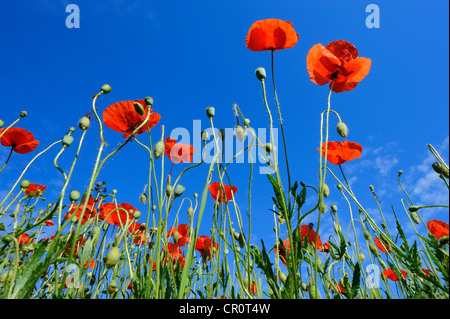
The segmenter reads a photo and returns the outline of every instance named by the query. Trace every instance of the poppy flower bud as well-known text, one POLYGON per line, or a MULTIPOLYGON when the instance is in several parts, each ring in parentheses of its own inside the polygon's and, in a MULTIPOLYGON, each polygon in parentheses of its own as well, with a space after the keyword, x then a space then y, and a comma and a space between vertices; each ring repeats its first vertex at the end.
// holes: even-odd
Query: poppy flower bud
POLYGON ((411 219, 415 222, 414 223, 418 224, 420 223, 419 214, 418 216, 417 212, 413 211, 415 212, 411 212, 410 217, 411 215, 411 219))
POLYGON ((72 190, 69 195, 70 201, 73 202, 77 202, 80 197, 80 192, 76 190, 72 190))
POLYGON ((338 134, 342 137, 346 137, 348 134, 348 129, 347 125, 343 122, 341 121, 337 124, 336 129, 338 134))
POLYGON ((110 93, 112 89, 110 85, 108 84, 104 84, 101 88, 101 92, 104 94, 106 94, 110 93))
POLYGON ((365 239, 368 240, 372 239, 371 238, 370 232, 366 230, 364 230, 363 234, 365 239))
POLYGON ((74 139, 71 135, 65 135, 62 140, 62 142, 63 146, 67 147, 71 145, 74 139))
POLYGON ((332 204, 330 207, 333 212, 336 213, 337 213, 337 205, 336 204, 332 204))
POLYGON ((263 81, 265 80, 266 76, 266 70, 262 67, 258 67, 255 71, 256 76, 258 80, 263 81))
POLYGON ((174 194, 174 196, 177 197, 181 196, 185 190, 185 187, 183 185, 179 184, 175 187, 174 194))
POLYGON ((321 214, 322 212, 322 214, 326 212, 326 208, 327 208, 325 203, 323 202, 321 202, 319 206, 319 210, 321 214))
POLYGON ((146 97, 145 100, 146 105, 148 106, 152 106, 154 101, 152 97, 146 97))
POLYGON ((146 204, 148 198, 145 192, 144 192, 140 195, 139 199, 142 204, 146 204))
POLYGON ((192 218, 194 214, 194 211, 192 207, 189 207, 187 213, 189 218, 192 218))
POLYGON ((310 229, 313 229, 314 225, 313 223, 309 223, 308 226, 310 229))
POLYGON ((97 245, 100 237, 100 234, 101 230, 99 226, 94 227, 91 231, 91 235, 93 240, 94 245, 97 245))
POLYGON ((25 111, 21 111, 20 116, 20 118, 23 118, 27 116, 27 112, 25 111))
POLYGON ((31 181, 24 179, 26 180, 22 180, 20 186, 25 189, 29 187, 31 183, 29 182, 31 181))
POLYGON ((285 283, 287 279, 286 275, 282 272, 280 270, 278 271, 279 273, 279 278, 282 283, 285 284, 285 283))
POLYGON ((262 146, 266 152, 270 154, 271 153, 272 153, 275 148, 274 147, 271 143, 265 143, 267 144, 263 144, 262 146))
POLYGON ((237 125, 236 130, 235 128, 235 132, 237 139, 241 142, 243 142, 245 139, 245 130, 241 125, 237 125))
POLYGON ((204 142, 205 141, 209 140, 210 137, 208 132, 206 131, 202 131, 201 134, 201 138, 204 142))
POLYGON ((206 110, 207 117, 209 118, 213 118, 215 115, 215 108, 213 107, 208 107, 206 110))
POLYGON ((330 194, 330 190, 327 184, 324 183, 322 186, 323 196, 327 198, 329 195, 330 194))
POLYGON ((119 260, 120 258, 121 253, 118 247, 112 247, 106 258, 106 262, 105 264, 108 269, 109 269, 115 266, 119 260))
POLYGON ((0 119, 0 128, 2 128, 4 124, 4 121, 0 119))
POLYGON ((338 234, 342 230, 340 225, 339 224, 335 224, 334 229, 336 234, 338 234))
POLYGON ((318 289, 316 289, 313 283, 310 283, 309 286, 309 290, 308 290, 310 298, 313 299, 321 299, 321 295, 318 289))
POLYGON ((279 223, 282 224, 286 223, 285 222, 285 219, 283 217, 279 216, 277 218, 279 223))
POLYGON ((337 187, 340 192, 342 189, 342 185, 340 184, 338 184, 337 187))
POLYGON ((78 125, 80 129, 84 131, 88 129, 90 125, 90 119, 88 117, 84 116, 85 117, 82 117, 79 121, 78 125))
POLYGON ((436 173, 441 174, 447 178, 449 178, 449 171, 448 167, 445 166, 438 162, 436 162, 432 164, 432 167, 436 173))
POLYGON ((165 148, 165 145, 163 141, 161 140, 157 142, 154 148, 154 151, 155 159, 159 159, 164 152, 165 148))
POLYGON ((388 269, 388 267, 385 262, 381 259, 378 259, 380 264, 381 268, 384 270, 388 269))
POLYGON ((250 119, 246 118, 244 120, 244 124, 245 126, 249 126, 250 122, 250 119))
POLYGON ((398 176, 400 177, 403 173, 403 171, 401 170, 398 171, 398 176))
POLYGON ((369 249, 372 254, 376 257, 379 257, 381 255, 377 248, 376 247, 373 243, 370 243, 369 245, 369 249))
POLYGON ((363 262, 365 261, 365 255, 362 253, 361 252, 358 256, 358 261, 362 263, 363 262))
POLYGON ((173 193, 173 188, 169 183, 166 187, 166 193, 167 197, 170 197, 173 193))
POLYGON ((145 112, 143 105, 138 102, 133 102, 134 110, 135 108, 136 113, 142 116, 146 113, 145 112))
POLYGON ((373 185, 369 185, 369 188, 373 193, 374 189, 373 185))
POLYGON ((108 293, 111 294, 115 293, 117 290, 117 284, 115 280, 112 280, 109 284, 107 288, 108 293))

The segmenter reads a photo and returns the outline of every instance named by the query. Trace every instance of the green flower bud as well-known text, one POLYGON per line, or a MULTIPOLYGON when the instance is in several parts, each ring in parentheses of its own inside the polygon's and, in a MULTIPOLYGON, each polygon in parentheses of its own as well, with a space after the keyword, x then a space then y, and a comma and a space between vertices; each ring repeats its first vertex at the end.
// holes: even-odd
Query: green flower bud
POLYGON ((358 256, 358 261, 362 263, 363 262, 365 261, 365 255, 362 253, 361 252, 358 256))
POLYGON ((205 141, 209 140, 210 137, 208 131, 202 131, 201 134, 201 138, 204 142, 205 141))
POLYGON ((157 142, 154 148, 154 151, 155 159, 159 159, 164 152, 165 148, 165 145, 163 141, 161 140, 157 142))
POLYGON ((194 199, 197 199, 198 197, 198 193, 194 193, 193 195, 194 199))
POLYGON ((412 212, 417 212, 419 209, 419 207, 417 206, 411 206, 410 205, 409 210, 412 214, 412 212))
POLYGON ((215 116, 215 108, 213 107, 208 107, 206 110, 207 117, 211 119, 212 118, 215 116))
POLYGON ((380 264, 381 268, 384 270, 388 269, 388 267, 385 262, 381 259, 378 259, 380 264))
POLYGON ((194 211, 192 207, 190 207, 189 206, 188 211, 187 213, 189 218, 192 218, 194 214, 194 211))
POLYGON ((106 258, 106 262, 105 264, 108 269, 109 269, 115 266, 119 260, 120 258, 121 253, 118 247, 112 247, 106 258))
POLYGON ((166 196, 169 197, 173 194, 173 188, 169 183, 166 187, 166 196))
POLYGON ((98 226, 94 227, 91 231, 91 235, 93 240, 94 245, 97 245, 100 237, 101 230, 100 226, 98 226))
POLYGON ((137 219, 141 216, 141 212, 139 211, 135 211, 133 214, 133 218, 137 219))
POLYGON ((310 283, 309 286, 309 290, 308 290, 310 298, 313 299, 321 299, 321 295, 318 289, 316 289, 313 283, 310 283))
POLYGON ((81 194, 80 193, 80 192, 76 190, 72 190, 69 195, 70 200, 71 202, 75 202, 79 199, 81 194))
POLYGON ((20 116, 20 118, 23 118, 27 116, 27 112, 25 111, 21 111, 20 116))
POLYGON ((439 243, 442 247, 443 246, 449 243, 449 236, 444 236, 439 239, 439 243))
POLYGON ((278 272, 280 281, 281 281, 284 285, 287 279, 286 275, 282 272, 281 271, 280 269, 278 272))
POLYGON ((403 171, 401 170, 398 171, 398 176, 400 177, 403 173, 403 171))
POLYGON ((174 194, 174 196, 177 197, 181 196, 185 190, 185 187, 183 185, 179 184, 175 187, 174 194))
POLYGON ((419 216, 417 212, 416 211, 412 211, 410 215, 412 220, 415 222, 413 223, 419 224, 420 222, 419 216))
POLYGON ((152 106, 154 102, 153 98, 148 96, 148 97, 145 98, 145 102, 147 106, 152 106))
POLYGON ((369 244, 369 249, 372 254, 376 257, 379 257, 381 255, 376 246, 372 243, 369 244))
POLYGON ((140 195, 139 199, 142 204, 146 204, 146 203, 148 199, 148 198, 145 192, 144 192, 140 195))
POLYGON ((327 198, 329 195, 330 194, 330 190, 327 184, 324 183, 322 186, 323 196, 327 198))
POLYGON ((70 127, 69 130, 69 132, 73 133, 73 131, 74 133, 76 129, 75 128, 75 127, 70 127))
POLYGON ((145 114, 145 111, 143 106, 138 102, 133 102, 134 110, 135 108, 136 113, 142 116, 145 114))
POLYGON ((106 84, 101 87, 101 92, 104 94, 106 94, 110 93, 112 89, 110 85, 108 84, 106 84))
POLYGON ((337 124, 336 129, 338 134, 342 137, 346 137, 348 134, 348 129, 347 125, 343 122, 341 121, 337 124))
POLYGON ((337 213, 337 205, 335 204, 333 204, 330 206, 332 211, 335 213, 337 213))
POLYGON ((441 174, 447 178, 449 178, 449 169, 445 166, 438 162, 436 162, 432 164, 432 167, 436 173, 441 174))
POLYGON ((114 293, 118 290, 116 281, 114 280, 112 280, 109 285, 108 284, 107 290, 109 294, 113 294, 114 293))
POLYGON ((363 234, 365 239, 367 240, 371 240, 371 236, 369 231, 368 230, 364 230, 363 234))
POLYGON ((241 125, 237 125, 236 130, 235 128, 235 132, 237 139, 241 142, 243 142, 245 139, 245 130, 241 125))
POLYGON ((246 118, 244 120, 244 124, 245 126, 249 126, 250 122, 250 119, 246 118))
POLYGON ((62 140, 62 142, 63 146, 67 147, 71 145, 74 139, 71 135, 65 135, 62 140))
POLYGON ((29 182, 31 181, 24 179, 26 180, 22 180, 20 186, 21 188, 25 189, 29 187, 31 183, 29 182))
POLYGON ((274 151, 275 147, 270 143, 265 143, 267 144, 263 144, 262 146, 265 151, 270 154, 271 153, 274 151))
POLYGON ((81 118, 78 123, 79 128, 84 131, 88 129, 90 126, 90 119, 86 116, 85 116, 81 118))
POLYGON ((0 128, 2 128, 4 124, 4 121, 0 119, 0 128))
POLYGON ((256 76, 258 80, 263 81, 265 80, 266 76, 266 72, 264 68, 262 67, 258 67, 255 71, 256 76))
POLYGON ((339 224, 335 224, 334 229, 336 234, 337 234, 342 231, 341 226, 339 224))

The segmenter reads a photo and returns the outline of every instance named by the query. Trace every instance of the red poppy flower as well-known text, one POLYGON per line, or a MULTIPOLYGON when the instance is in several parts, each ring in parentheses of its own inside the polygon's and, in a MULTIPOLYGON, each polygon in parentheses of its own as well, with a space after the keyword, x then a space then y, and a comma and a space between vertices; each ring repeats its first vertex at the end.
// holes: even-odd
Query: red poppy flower
POLYGON ((360 57, 358 51, 354 45, 346 41, 338 40, 330 43, 325 47, 321 44, 314 45, 310 50, 307 56, 307 68, 311 81, 319 85, 323 85, 333 81, 334 83, 332 90, 337 93, 354 89, 361 80, 369 73, 371 65, 371 59, 360 57))
MULTIPOLYGON (((390 268, 383 271, 383 275, 384 277, 389 279, 393 281, 398 281, 399 279, 396 273, 390 268)), ((406 280, 407 278, 406 271, 400 270, 402 275, 406 280)))
MULTIPOLYGON (((141 223, 134 223, 129 226, 129 230, 131 234, 132 234, 134 238, 133 242, 137 245, 141 245, 145 243, 145 239, 146 235, 145 230, 141 230, 141 223)), ((149 241, 150 239, 151 238, 146 239, 149 241)))
POLYGON ((274 253, 276 254, 278 251, 279 257, 280 259, 285 266, 287 266, 287 258, 286 253, 289 252, 290 252, 290 243, 289 238, 288 238, 283 241, 283 246, 279 245, 279 253, 278 250, 278 244, 275 245, 274 253))
MULTIPOLYGON (((97 210, 93 207, 97 204, 96 203, 95 199, 91 196, 90 195, 81 223, 83 224, 90 219, 94 217, 97 212, 97 210)), ((70 219, 72 216, 76 216, 78 221, 83 210, 84 205, 84 199, 81 200, 83 204, 79 204, 73 205, 68 214, 65 214, 66 219, 70 219)))
POLYGON ((449 224, 445 222, 437 220, 432 220, 427 223, 429 231, 438 239, 439 239, 444 236, 449 236, 449 224))
POLYGON ((201 255, 204 260, 209 260, 216 254, 218 247, 218 243, 212 243, 211 239, 207 236, 203 235, 198 237, 196 241, 195 248, 201 255))
POLYGON ((324 251, 322 252, 328 253, 330 249, 330 245, 329 242, 325 242, 323 245, 323 249, 318 251, 324 251))
POLYGON ((40 185, 32 183, 28 186, 28 187, 24 192, 24 193, 26 196, 35 197, 41 196, 44 192, 47 186, 40 185))
MULTIPOLYGON (((354 142, 350 142, 346 140, 343 142, 339 141, 337 142, 333 141, 329 141, 328 143, 327 156, 327 160, 331 163, 335 165, 340 165, 348 161, 361 157, 362 147, 360 144, 354 142)), ((322 145, 322 156, 325 156, 325 142, 322 145)))
MULTIPOLYGON (((75 245, 74 252, 72 257, 74 257, 79 253, 79 249, 85 244, 86 240, 82 235, 76 240, 75 245)), ((69 238, 69 243, 64 252, 63 251, 63 256, 67 257, 70 255, 72 248, 72 238, 69 238)))
POLYGON ((426 276, 429 276, 430 274, 430 270, 422 268, 421 268, 424 272, 426 276))
POLYGON ((169 237, 174 236, 174 240, 175 240, 175 236, 179 236, 176 242, 175 243, 178 247, 182 247, 191 242, 191 238, 189 236, 189 226, 185 224, 180 224, 177 228, 173 227, 169 229, 167 237, 169 237))
POLYGON ((237 192, 238 188, 234 186, 228 186, 224 184, 223 185, 223 189, 225 190, 225 194, 224 196, 223 191, 224 190, 220 189, 220 182, 214 182, 208 186, 209 189, 214 201, 218 201, 223 202, 227 202, 233 199, 234 194, 237 192))
MULTIPOLYGON (((117 102, 107 107, 103 112, 103 121, 106 126, 115 131, 122 133, 124 138, 129 137, 136 128, 142 124, 148 113, 145 100, 139 99, 141 100, 129 101, 125 101, 117 102), (137 113, 133 104, 135 102, 140 103, 144 108, 144 115, 140 115, 137 113)), ((158 123, 161 117, 159 113, 154 113, 150 109, 151 113, 146 125, 145 125, 138 130, 135 135, 138 135, 148 130, 147 125, 150 129, 158 123)))
MULTIPOLYGON (((306 236, 307 237, 309 244, 313 245, 314 247, 316 240, 316 232, 307 225, 301 225, 300 228, 301 242, 303 242, 303 240, 306 236)), ((318 236, 317 241, 317 247, 319 250, 319 251, 323 249, 321 240, 320 236, 318 236)))
POLYGON ((170 137, 165 139, 165 153, 168 157, 173 163, 188 163, 192 162, 193 154, 195 150, 193 146, 185 144, 176 143, 176 140, 170 137))
POLYGON ((95 267, 96 262, 94 258, 89 258, 87 262, 83 265, 84 268, 88 268, 91 269, 95 267))
POLYGON ((378 238, 379 237, 375 237, 374 239, 375 243, 379 250, 380 250, 385 253, 391 253, 391 251, 388 246, 384 245, 385 244, 381 242, 378 238), (387 248, 387 252, 386 250, 387 248))
POLYGON ((247 48, 253 51, 276 51, 280 49, 290 48, 296 45, 299 36, 295 31, 291 22, 274 19, 268 19, 255 22, 251 27, 246 38, 246 44, 247 48))
POLYGON ((17 239, 19 246, 24 245, 26 245, 30 243, 34 243, 34 242, 31 237, 31 236, 25 233, 22 233, 17 239))
MULTIPOLYGON (((186 260, 185 256, 183 256, 182 251, 178 246, 174 244, 169 242, 167 246, 167 254, 162 263, 162 265, 172 264, 172 269, 178 263, 180 264, 181 268, 183 268, 186 260)), ((153 262, 153 266, 152 268, 155 272, 156 268, 156 262, 153 262)))
POLYGON ((133 218, 134 211, 138 211, 133 206, 127 203, 123 203, 119 205, 112 203, 106 203, 101 205, 99 216, 100 219, 105 221, 110 224, 120 227, 121 225, 123 226, 130 222, 133 218))
POLYGON ((345 289, 342 287, 340 283, 339 282, 338 287, 340 293, 345 293, 345 289))
MULTIPOLYGON (((50 226, 54 226, 55 224, 54 222, 50 220, 46 220, 44 223, 45 225, 50 226)), ((36 221, 36 223, 40 221, 38 220, 41 220, 41 218, 37 218, 36 221)))
MULTIPOLYGON (((24 154, 32 152, 39 145, 39 141, 35 140, 35 139, 32 133, 24 129, 20 128, 9 128, 0 139, 2 146, 12 147, 12 150, 20 154, 24 154)), ((0 130, 0 134, 6 129, 6 128, 0 130)))

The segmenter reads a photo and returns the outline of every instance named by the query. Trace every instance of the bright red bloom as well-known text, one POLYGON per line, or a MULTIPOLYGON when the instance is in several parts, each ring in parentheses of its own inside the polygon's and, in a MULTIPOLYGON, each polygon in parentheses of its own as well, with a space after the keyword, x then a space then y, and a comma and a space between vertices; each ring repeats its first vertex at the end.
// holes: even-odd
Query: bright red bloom
POLYGON ((427 223, 427 224, 429 231, 438 239, 439 239, 444 236, 449 236, 449 224, 445 222, 437 220, 432 220, 427 223))
MULTIPOLYGON (((344 142, 338 141, 329 141, 328 143, 327 156, 327 160, 331 163, 335 165, 340 165, 348 161, 361 157, 362 147, 360 144, 354 142, 350 142, 346 140, 344 142)), ((322 156, 325 157, 325 148, 326 144, 324 142, 322 145, 322 156)))
POLYGON ((279 252, 278 251, 278 245, 276 244, 277 249, 276 247, 274 250, 275 255, 278 252, 279 256, 280 259, 285 266, 287 266, 287 258, 286 253, 289 252, 290 252, 290 243, 289 238, 288 238, 283 241, 283 246, 280 245, 279 248, 280 249, 279 252))
POLYGON ((22 233, 17 239, 19 246, 24 245, 26 245, 30 243, 34 243, 34 242, 31 237, 31 236, 25 233, 22 233))
POLYGON ((178 239, 175 243, 178 247, 182 247, 191 242, 191 238, 189 236, 189 231, 190 233, 189 226, 186 224, 180 224, 177 228, 173 227, 169 229, 167 237, 169 237, 174 236, 177 232, 178 234, 178 239))
MULTIPOLYGON (((383 275, 384 277, 389 279, 393 281, 398 281, 399 279, 395 272, 390 268, 383 271, 383 275)), ((404 270, 400 270, 401 273, 404 278, 407 279, 407 276, 405 271, 404 270)))
POLYGON ((119 205, 112 203, 104 203, 106 204, 101 204, 100 209, 99 218, 106 221, 108 223, 120 227, 121 225, 123 226, 133 219, 133 213, 138 210, 131 205, 127 203, 123 203, 119 205))
POLYGON ((40 185, 32 183, 30 183, 30 184, 26 190, 24 192, 25 195, 28 196, 33 197, 37 197, 43 194, 47 186, 40 185))
POLYGON ((345 289, 342 287, 340 283, 338 283, 338 288, 340 293, 345 293, 345 289))
MULTIPOLYGON (((45 225, 50 226, 54 226, 55 224, 54 222, 50 220, 46 220, 44 223, 45 225)), ((36 224, 40 219, 41 221, 41 218, 37 218, 39 219, 36 219, 36 224)))
MULTIPOLYGON (((145 100, 140 99, 133 101, 125 101, 117 102, 107 107, 103 112, 103 121, 106 126, 115 131, 122 133, 124 138, 129 137, 136 128, 142 124, 148 113, 145 100), (144 115, 142 116, 137 113, 133 104, 133 102, 138 102, 144 107, 144 115)), ((147 123, 149 128, 150 129, 155 126, 159 121, 161 117, 159 113, 153 113, 150 107, 150 116, 146 124, 137 131, 135 135, 138 135, 148 130, 147 123)))
MULTIPOLYGON (((91 196, 90 195, 81 223, 83 224, 90 219, 94 217, 97 212, 96 208, 93 207, 97 204, 96 203, 95 199, 91 196)), ((78 222, 84 207, 84 197, 81 202, 83 203, 83 204, 79 204, 73 205, 68 214, 65 214, 66 219, 70 219, 73 215, 77 217, 77 222, 78 222)))
POLYGON ((193 154, 195 152, 195 148, 193 146, 185 144, 176 143, 176 140, 170 137, 165 139, 165 153, 168 157, 173 163, 188 163, 192 162, 193 154))
POLYGON ((276 51, 280 49, 290 48, 296 45, 299 36, 295 31, 291 22, 274 19, 268 19, 255 22, 251 27, 246 38, 246 44, 247 48, 253 51, 276 51))
MULTIPOLYGON (((162 265, 171 264, 173 269, 174 266, 178 263, 180 264, 181 268, 183 268, 186 260, 185 256, 183 256, 182 251, 178 246, 174 244, 169 242, 167 245, 167 254, 165 258, 162 262, 162 265)), ((153 262, 153 266, 152 268, 155 272, 156 268, 156 262, 153 262)))
MULTIPOLYGON (((140 229, 142 224, 140 223, 134 223, 129 226, 129 230, 131 234, 132 234, 134 238, 133 242, 137 245, 141 245, 145 243, 145 238, 146 236, 145 229, 143 230, 140 229)), ((147 241, 151 240, 149 239, 151 238, 147 238, 147 241)))
MULTIPOLYGON (((301 242, 303 242, 303 240, 306 236, 307 237, 309 244, 313 245, 314 247, 316 240, 316 232, 307 225, 301 225, 300 228, 301 242)), ((319 251, 323 249, 321 240, 320 236, 318 236, 317 241, 317 247, 319 250, 319 251)))
POLYGON ((228 186, 224 184, 223 183, 223 187, 225 191, 225 195, 224 196, 223 191, 224 190, 220 189, 220 182, 215 182, 211 184, 208 187, 212 196, 215 202, 216 201, 223 202, 227 202, 233 199, 234 194, 237 192, 238 188, 234 186, 228 186))
POLYGON ((96 262, 94 258, 89 258, 87 262, 83 265, 84 268, 88 268, 91 269, 95 267, 96 262))
POLYGON ((430 270, 422 268, 421 268, 424 272, 426 276, 429 276, 430 274, 430 270))
POLYGON ((203 235, 198 237, 196 241, 195 248, 201 255, 204 260, 210 260, 216 253, 219 246, 218 243, 213 243, 209 237, 205 235, 203 235))
POLYGON ((358 51, 354 45, 346 41, 338 40, 330 43, 325 47, 321 44, 314 45, 310 50, 307 56, 307 68, 311 81, 319 85, 323 85, 330 82, 330 88, 334 80, 332 90, 337 93, 354 89, 361 80, 369 73, 371 65, 371 59, 360 57, 358 51))
POLYGON ((323 249, 319 251, 322 251, 326 253, 328 253, 330 249, 330 245, 329 242, 325 242, 323 245, 323 249))
MULTIPOLYGON (((39 141, 35 140, 35 139, 32 133, 24 129, 20 128, 9 128, 0 139, 0 141, 3 146, 12 147, 13 151, 20 154, 24 154, 32 152, 39 145, 39 141)), ((6 128, 0 130, 0 134, 6 129, 6 128)))
POLYGON ((379 250, 380 250, 385 253, 391 253, 391 249, 390 251, 389 246, 383 245, 385 244, 381 242, 378 238, 379 237, 375 237, 374 242, 375 240, 375 243, 379 250), (386 250, 387 248, 387 252, 386 250))
MULTIPOLYGON (((86 240, 82 235, 76 240, 75 245, 74 252, 72 257, 75 257, 78 253, 80 248, 85 244, 86 240)), ((72 244, 73 238, 70 237, 69 239, 69 243, 64 252, 63 251, 63 256, 67 257, 70 255, 72 248, 72 244)))

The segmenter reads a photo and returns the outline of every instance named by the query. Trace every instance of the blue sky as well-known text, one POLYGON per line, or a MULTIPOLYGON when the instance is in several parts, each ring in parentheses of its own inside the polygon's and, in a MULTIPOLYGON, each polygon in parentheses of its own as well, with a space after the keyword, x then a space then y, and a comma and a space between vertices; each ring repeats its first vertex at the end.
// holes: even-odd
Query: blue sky
MULTIPOLYGON (((275 78, 286 134, 292 179, 317 186, 320 113, 326 109, 328 89, 311 83, 306 68, 306 55, 313 45, 340 39, 349 41, 357 47, 361 56, 373 59, 370 73, 354 90, 332 95, 331 104, 350 128, 348 139, 363 145, 363 157, 345 164, 343 168, 357 195, 377 221, 381 221, 368 185, 374 186, 387 220, 392 223, 391 204, 404 220, 400 199, 405 197, 398 185, 396 172, 403 170, 403 184, 417 204, 448 204, 448 190, 430 167, 434 160, 425 144, 432 143, 448 163, 449 153, 449 84, 448 1, 375 1, 380 9, 380 29, 370 29, 365 26, 367 1, 233 1, 78 1, 25 1, 4 3, 0 12, 0 117, 8 125, 25 109, 29 115, 17 125, 32 132, 41 144, 34 153, 23 155, 15 154, 1 175, 0 199, 34 155, 61 137, 91 109, 92 96, 106 83, 112 85, 112 92, 100 98, 97 105, 100 111, 115 102, 153 96, 154 110, 162 115, 161 123, 153 129, 153 142, 160 138, 160 124, 166 125, 166 133, 181 126, 192 132, 193 120, 201 120, 202 128, 209 127, 204 111, 209 105, 216 108, 215 127, 230 128, 235 125, 232 104, 237 103, 254 128, 268 128, 268 122, 262 98, 261 87, 254 74, 256 67, 265 67, 268 73, 267 87, 269 103, 274 116, 276 112, 270 78, 270 52, 251 52, 245 45, 245 36, 254 21, 270 18, 291 21, 299 37, 297 46, 275 52, 275 78), (65 8, 72 2, 80 7, 80 29, 67 29, 65 8)), ((99 178, 106 181, 108 190, 117 189, 119 202, 126 202, 144 210, 138 199, 145 184, 148 167, 146 150, 132 142, 104 166, 99 178)), ((258 174, 257 165, 254 172, 252 203, 252 236, 258 245, 262 238, 270 248, 274 241, 272 208, 272 190, 266 176, 258 174)), ((61 174, 51 164, 58 150, 54 149, 39 159, 25 176, 34 183, 48 185, 46 197, 54 201, 62 184, 61 174)), ((99 144, 95 123, 88 133, 70 189, 82 190, 87 186, 99 144)), ((246 211, 249 165, 235 163, 229 170, 232 183, 239 188, 236 199, 242 211, 246 211)), ((207 169, 206 165, 186 174, 180 182, 187 187, 186 194, 202 193, 207 169)), ((336 183, 329 174, 326 182, 332 190, 327 203, 338 203, 341 226, 347 226, 349 219, 346 204, 336 190, 336 183)), ((108 153, 123 140, 120 133, 105 129, 108 153)), ((448 209, 425 210, 422 218, 448 220, 448 209)), ((330 217, 323 219, 320 235, 325 238, 334 233, 330 217)), ((58 162, 67 170, 75 152, 73 145, 58 162)), ((343 140, 335 132, 336 119, 331 117, 330 140, 343 140)), ((0 147, 0 164, 6 160, 10 150, 0 147)), ((202 233, 207 233, 211 225, 207 210, 202 233)), ((281 172, 286 184, 283 155, 280 154, 281 172)), ((177 175, 187 164, 175 165, 173 174, 177 175)), ((308 193, 307 207, 314 205, 313 193, 308 193)), ((317 215, 313 214, 306 222, 316 223, 317 215)), ((76 143, 81 134, 78 129, 74 134, 76 143)), ((207 198, 212 211, 213 199, 207 198)))

